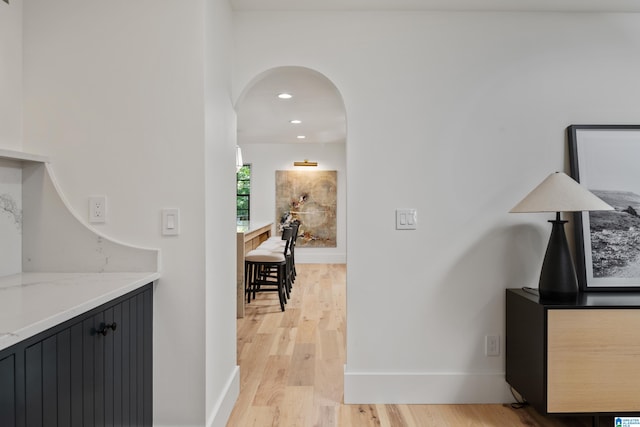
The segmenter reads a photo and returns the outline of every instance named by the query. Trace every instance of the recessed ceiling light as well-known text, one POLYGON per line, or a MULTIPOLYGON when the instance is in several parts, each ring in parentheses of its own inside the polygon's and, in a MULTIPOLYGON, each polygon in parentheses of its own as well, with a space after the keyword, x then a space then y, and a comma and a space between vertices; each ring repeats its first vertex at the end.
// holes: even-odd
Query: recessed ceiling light
POLYGON ((290 123, 293 124, 300 124, 302 123, 301 120, 297 119, 290 120, 290 123))
POLYGON ((298 134, 297 139, 304 139, 307 137, 304 135, 299 135, 298 134))
POLYGON ((280 93, 279 95, 278 93, 278 98, 283 99, 291 99, 292 97, 292 95, 288 93, 280 93))

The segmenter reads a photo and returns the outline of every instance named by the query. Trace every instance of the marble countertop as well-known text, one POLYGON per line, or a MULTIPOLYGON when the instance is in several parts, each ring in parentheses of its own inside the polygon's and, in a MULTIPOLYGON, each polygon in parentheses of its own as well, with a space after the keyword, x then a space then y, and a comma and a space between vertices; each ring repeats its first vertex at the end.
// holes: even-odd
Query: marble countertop
POLYGON ((249 233, 251 232, 267 226, 272 226, 274 222, 262 221, 237 221, 237 233, 249 233))
POLYGON ((161 275, 156 272, 126 272, 122 273, 23 273, 0 277, 0 351, 23 340, 116 298, 143 286, 158 279, 161 275))

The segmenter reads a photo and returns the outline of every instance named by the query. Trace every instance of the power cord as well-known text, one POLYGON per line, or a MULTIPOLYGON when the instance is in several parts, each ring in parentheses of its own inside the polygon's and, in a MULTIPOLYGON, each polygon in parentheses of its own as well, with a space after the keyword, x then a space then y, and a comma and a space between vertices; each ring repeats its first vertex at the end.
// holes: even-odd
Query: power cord
POLYGON ((539 292, 538 288, 527 287, 523 287, 521 288, 524 292, 537 296, 539 296, 539 292))

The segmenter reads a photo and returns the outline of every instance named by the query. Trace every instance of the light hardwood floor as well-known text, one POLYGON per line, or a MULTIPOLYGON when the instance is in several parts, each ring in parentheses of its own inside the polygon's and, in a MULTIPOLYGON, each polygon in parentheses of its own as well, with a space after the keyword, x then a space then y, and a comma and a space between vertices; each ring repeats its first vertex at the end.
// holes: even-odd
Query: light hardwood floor
MULTIPOLYGON (((389 427, 456 427, 469 426, 500 427, 534 426, 547 427, 590 427, 592 423, 589 417, 544 418, 530 408, 514 409, 508 404, 484 405, 343 405, 343 373, 345 357, 345 284, 346 266, 340 265, 298 264, 298 274, 291 297, 283 314, 280 310, 275 293, 260 294, 257 299, 246 306, 245 317, 237 320, 238 360, 241 373, 241 386, 240 393, 227 427, 273 426, 286 427, 372 426, 389 427)), ((612 425, 612 420, 602 417, 599 426, 606 427, 612 425)))

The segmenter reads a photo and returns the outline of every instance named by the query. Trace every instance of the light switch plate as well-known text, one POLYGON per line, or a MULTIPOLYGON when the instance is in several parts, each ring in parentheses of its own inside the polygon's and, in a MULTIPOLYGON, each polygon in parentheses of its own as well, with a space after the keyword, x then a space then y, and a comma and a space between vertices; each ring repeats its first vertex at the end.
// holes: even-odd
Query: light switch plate
POLYGON ((162 235, 180 235, 180 213, 178 208, 163 208, 162 211, 162 235))
POLYGON ((417 209, 396 209, 396 230, 413 230, 417 229, 417 209))

